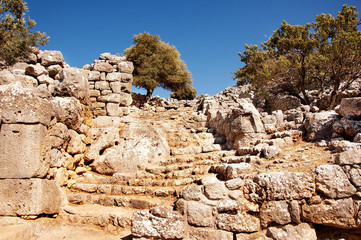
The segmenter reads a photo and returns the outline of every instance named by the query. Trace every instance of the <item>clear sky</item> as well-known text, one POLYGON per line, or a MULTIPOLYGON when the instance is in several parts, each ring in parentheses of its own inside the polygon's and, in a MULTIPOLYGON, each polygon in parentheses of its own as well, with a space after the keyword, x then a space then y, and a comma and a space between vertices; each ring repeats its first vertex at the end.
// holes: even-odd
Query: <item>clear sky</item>
MULTIPOLYGON (((47 33, 50 38, 48 45, 40 49, 53 50, 60 50, 63 54, 66 62, 71 66, 80 68, 86 64, 91 64, 102 52, 118 53, 122 54, 124 50, 133 44, 132 35, 146 32, 159 35, 163 41, 175 46, 192 74, 193 86, 198 90, 198 95, 205 94, 214 95, 228 87, 236 84, 231 73, 241 66, 238 53, 244 51, 244 44, 258 44, 265 40, 281 25, 282 19, 293 25, 302 24, 314 21, 316 15, 323 13, 329 13, 335 16, 342 8, 343 4, 354 5, 361 13, 361 0, 304 0, 300 1, 286 0, 183 0, 77 0, 26 0, 29 10, 28 15, 37 22, 35 30, 47 33)), ((169 92, 157 88, 153 95, 158 95, 168 98, 169 92)), ((134 92, 142 92, 134 88, 134 92)))

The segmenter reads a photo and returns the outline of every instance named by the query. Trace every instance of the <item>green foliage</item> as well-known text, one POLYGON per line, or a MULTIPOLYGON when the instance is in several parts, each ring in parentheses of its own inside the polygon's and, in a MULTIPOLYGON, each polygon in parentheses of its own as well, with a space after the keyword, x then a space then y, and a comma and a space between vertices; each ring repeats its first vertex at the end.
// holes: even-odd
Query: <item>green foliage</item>
POLYGON ((125 50, 125 54, 128 60, 134 62, 134 73, 133 71, 134 78, 133 85, 147 90, 147 96, 150 98, 154 90, 158 86, 171 91, 176 92, 183 88, 192 82, 191 75, 185 64, 180 58, 180 54, 175 47, 161 41, 160 37, 157 35, 154 36, 148 33, 141 33, 133 37, 134 45, 125 50))
POLYGON ((186 84, 183 88, 181 88, 177 91, 171 94, 170 97, 173 98, 180 100, 192 100, 197 97, 197 92, 195 88, 190 85, 186 84))
POLYGON ((320 89, 321 93, 326 86, 333 86, 333 90, 329 104, 331 109, 334 107, 337 97, 356 79, 361 76, 361 34, 357 27, 359 25, 357 8, 344 5, 341 12, 335 18, 330 15, 321 14, 316 17, 316 22, 311 24, 299 25, 290 25, 284 20, 281 25, 266 42, 262 43, 260 48, 256 45, 245 45, 245 51, 239 54, 241 61, 245 63, 245 66, 237 70, 234 75, 238 85, 251 84, 256 92, 265 96, 270 93, 284 92, 297 97, 305 104, 310 103, 306 90, 320 89))
POLYGON ((36 33, 30 32, 36 24, 34 20, 30 18, 26 21, 23 16, 28 10, 24 1, 20 0, 0 0, 0 57, 1 65, 10 65, 16 62, 19 58, 26 57, 31 51, 31 47, 37 47, 39 44, 44 45, 48 42, 48 38, 45 33, 35 32, 36 33))

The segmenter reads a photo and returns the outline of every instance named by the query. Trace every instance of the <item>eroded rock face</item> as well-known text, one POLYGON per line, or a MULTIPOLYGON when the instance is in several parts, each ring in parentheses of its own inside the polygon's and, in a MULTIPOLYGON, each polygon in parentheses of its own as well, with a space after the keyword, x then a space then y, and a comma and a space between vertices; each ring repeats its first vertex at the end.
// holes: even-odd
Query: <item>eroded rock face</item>
POLYGON ((267 236, 270 237, 275 240, 306 240, 304 239, 313 240, 317 240, 317 237, 315 229, 311 225, 306 223, 301 223, 303 224, 295 225, 288 225, 284 226, 270 227, 267 232, 267 236))
POLYGON ((89 96, 89 85, 87 77, 87 75, 83 70, 75 68, 65 68, 60 71, 59 76, 60 80, 59 78, 60 83, 56 86, 56 94, 60 96, 63 96, 74 97, 82 101, 85 101, 89 96))
POLYGON ((25 88, 18 82, 14 82, 8 85, 0 85, 0 107, 1 105, 0 118, 2 123, 13 123, 36 124, 42 124, 45 126, 49 126, 51 119, 54 115, 52 111, 52 107, 50 103, 47 99, 39 97, 39 94, 36 89, 30 88, 25 88))
POLYGON ((312 113, 308 113, 306 116, 306 120, 304 124, 306 132, 306 136, 309 141, 313 141, 329 139, 331 138, 333 131, 333 124, 341 118, 338 114, 333 111, 326 111, 324 112, 312 113))
POLYGON ((42 178, 46 176, 50 163, 50 145, 48 144, 49 140, 47 129, 43 124, 31 124, 27 125, 23 124, 2 124, 0 130, 0 178, 33 178, 35 177, 42 178))
POLYGON ((361 117, 361 97, 356 97, 354 98, 343 98, 339 107, 336 111, 336 112, 342 116, 347 117, 352 117, 357 118, 361 117))
POLYGON ((343 199, 324 199, 321 203, 317 204, 305 205, 302 208, 302 218, 308 221, 313 223, 336 227, 341 228, 353 228, 357 227, 355 217, 358 212, 358 208, 351 198, 345 198, 343 199))
POLYGON ((144 210, 134 213, 132 220, 132 235, 136 237, 170 239, 183 239, 185 236, 185 225, 182 216, 163 207, 156 207, 149 210, 144 210))
POLYGON ((41 51, 38 55, 39 60, 40 58, 41 63, 43 66, 60 65, 62 66, 64 63, 64 59, 62 53, 59 51, 41 51))
POLYGON ((220 214, 218 215, 216 220, 217 228, 228 231, 239 232, 255 232, 260 230, 260 222, 259 218, 258 218, 246 213, 242 213, 240 214, 235 215, 229 214, 220 214))
POLYGON ((60 193, 54 180, 36 179, 2 179, 0 182, 0 215, 5 216, 28 216, 30 215, 35 216, 43 214, 52 214, 59 213, 60 209, 60 193))
MULTIPOLYGON (((94 161, 91 166, 96 172, 107 174, 120 173, 136 173, 139 169, 143 169, 150 164, 156 164, 170 154, 170 149, 165 138, 165 134, 161 128, 155 128, 152 124, 134 119, 132 119, 122 132, 120 138, 119 143, 110 148, 104 147, 102 154, 94 158, 94 161)), ((109 140, 113 142, 113 139, 109 140)))
POLYGON ((255 176, 254 181, 260 186, 265 189, 267 196, 267 200, 277 200, 296 199, 309 198, 313 195, 315 191, 315 187, 314 178, 311 174, 307 173, 297 172, 272 172, 270 173, 265 173, 259 174, 255 176))
POLYGON ((316 167, 315 171, 316 175, 315 179, 316 181, 316 186, 317 190, 325 195, 330 198, 342 198, 349 197, 355 194, 357 190, 350 182, 341 167, 337 165, 322 165, 317 167, 316 167))

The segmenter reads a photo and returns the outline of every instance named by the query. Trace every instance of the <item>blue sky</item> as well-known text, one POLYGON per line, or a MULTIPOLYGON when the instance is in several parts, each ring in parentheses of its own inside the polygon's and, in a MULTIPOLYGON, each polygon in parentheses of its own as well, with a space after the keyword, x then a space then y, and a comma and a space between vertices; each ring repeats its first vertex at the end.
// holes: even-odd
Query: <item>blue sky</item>
MULTIPOLYGON (((238 53, 244 51, 244 44, 257 44, 268 39, 284 20, 291 24, 303 24, 314 21, 316 15, 323 13, 331 13, 334 17, 341 9, 343 4, 354 5, 361 13, 361 0, 305 0, 299 1, 287 0, 250 0, 246 1, 240 0, 140 0, 135 1, 127 0, 60 0, 26 0, 29 10, 28 15, 37 22, 35 30, 47 33, 50 38, 48 45, 40 49, 59 50, 63 53, 66 62, 71 66, 80 68, 86 64, 91 64, 102 52, 118 53, 122 54, 124 50, 133 44, 132 35, 146 32, 159 35, 163 41, 169 43, 177 48, 192 74, 193 86, 198 90, 198 95, 205 94, 214 95, 228 87, 236 84, 231 73, 241 66, 238 53)), ((170 92, 157 88, 153 95, 159 95, 167 98, 170 92)), ((134 92, 143 92, 134 88, 134 92)))

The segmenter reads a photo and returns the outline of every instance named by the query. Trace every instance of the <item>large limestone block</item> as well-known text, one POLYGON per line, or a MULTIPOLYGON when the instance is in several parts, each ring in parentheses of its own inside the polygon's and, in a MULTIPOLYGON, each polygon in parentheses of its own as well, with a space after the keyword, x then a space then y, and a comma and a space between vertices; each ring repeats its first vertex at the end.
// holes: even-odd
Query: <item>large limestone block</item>
POLYGON ((260 210, 260 218, 262 227, 265 228, 271 223, 274 222, 278 224, 283 225, 290 223, 291 223, 291 215, 288 209, 289 207, 287 202, 285 201, 273 201, 269 202, 264 202, 261 207, 260 210))
POLYGON ((46 126, 50 124, 51 117, 54 115, 51 104, 48 100, 38 97, 38 92, 31 88, 24 88, 19 82, 15 82, 8 85, 0 85, 0 119, 2 123, 16 123, 35 124, 40 123, 46 126))
POLYGON ((302 205, 302 218, 307 221, 310 222, 323 225, 331 226, 339 228, 352 228, 356 227, 356 223, 355 216, 357 216, 358 208, 356 204, 351 198, 347 198, 341 199, 336 200, 332 199, 327 199, 318 204, 306 205, 302 205))
POLYGON ((317 237, 315 229, 310 224, 306 223, 301 223, 303 224, 295 225, 291 225, 291 224, 284 226, 278 226, 270 227, 267 232, 267 236, 274 240, 317 240, 317 237))
POLYGON ((0 216, 23 216, 47 214, 54 214, 59 213, 61 201, 60 192, 54 180, 36 179, 2 179, 0 182, 0 216))
POLYGON ((336 165, 323 165, 316 167, 315 171, 316 177, 315 176, 316 183, 316 189, 330 198, 342 198, 349 197, 355 194, 357 190, 350 182, 348 178, 340 166, 336 165))
POLYGON ((211 228, 190 228, 189 231, 189 235, 190 239, 205 240, 221 240, 219 239, 226 240, 233 240, 233 233, 231 232, 224 231, 220 230, 216 230, 211 228))
POLYGON ((60 96, 63 96, 74 97, 80 100, 84 100, 88 98, 89 96, 89 85, 86 72, 80 69, 74 68, 65 68, 60 71, 59 76, 60 80, 59 78, 60 83, 56 88, 56 94, 60 96))
POLYGON ((347 116, 352 117, 358 118, 361 117, 361 97, 357 97, 353 98, 343 98, 339 107, 336 111, 336 112, 342 116, 347 117, 347 116))
POLYGON ((231 214, 219 214, 216 219, 216 224, 218 229, 235 232, 254 232, 259 231, 261 227, 259 218, 256 217, 246 213, 240 213, 235 215, 231 214))
POLYGON ((350 149, 346 151, 340 153, 336 159, 336 163, 340 165, 348 165, 361 164, 361 149, 356 149, 356 148, 354 149, 350 149))
POLYGON ((132 218, 132 226, 131 230, 134 237, 141 237, 155 239, 184 239, 186 232, 186 226, 183 220, 183 217, 178 213, 172 212, 168 210, 164 207, 160 206, 161 207, 155 207, 150 210, 146 210, 135 212, 132 218))
POLYGON ((190 225, 200 227, 209 227, 213 225, 213 220, 212 207, 209 206, 198 202, 190 201, 187 205, 187 220, 190 225))
POLYGON ((315 192, 315 184, 313 175, 308 173, 298 172, 272 172, 270 173, 262 173, 255 176, 254 181, 260 186, 266 190, 267 198, 269 200, 278 200, 297 199, 308 198, 312 197, 315 192))
MULTIPOLYGON (((114 142, 114 139, 107 140, 104 142, 109 142, 113 144, 113 147, 102 144, 99 144, 104 146, 101 150, 101 156, 99 150, 96 152, 89 151, 94 147, 90 147, 86 157, 90 159, 94 159, 94 161, 91 165, 94 171, 104 174, 123 173, 135 173, 139 170, 144 169, 150 165, 157 164, 170 155, 170 149, 166 137, 165 131, 160 127, 147 122, 134 119, 131 119, 131 121, 121 133, 119 142, 114 142)), ((91 144, 97 145, 99 143, 95 142, 91 144)), ((93 148, 98 150, 98 147, 93 148)))
POLYGON ((64 59, 62 53, 59 51, 42 51, 38 54, 38 58, 40 59, 42 65, 44 66, 57 65, 57 64, 62 66, 64 62, 64 59))
POLYGON ((326 111, 324 112, 312 113, 308 113, 306 116, 306 120, 304 124, 305 129, 307 138, 311 141, 315 141, 327 139, 331 138, 333 131, 333 124, 341 118, 338 114, 333 111, 326 111))
POLYGON ((16 124, 2 124, 0 130, 0 178, 30 178, 37 177, 41 178, 45 176, 48 170, 50 163, 50 159, 49 155, 50 151, 50 146, 48 143, 47 128, 41 124, 30 125, 16 124))
POLYGON ((104 62, 98 61, 96 62, 95 63, 93 69, 94 71, 105 72, 109 73, 113 72, 114 68, 112 65, 107 62, 104 62))
POLYGON ((58 122, 61 122, 65 124, 69 129, 73 129, 77 130, 80 126, 83 120, 83 116, 84 112, 81 103, 76 98, 72 97, 56 97, 50 101, 56 118, 58 122))

